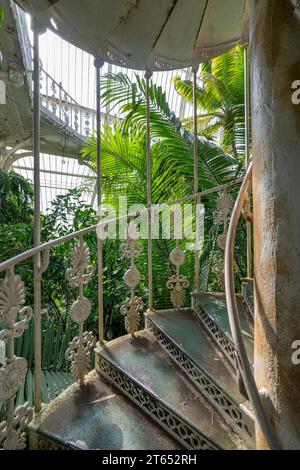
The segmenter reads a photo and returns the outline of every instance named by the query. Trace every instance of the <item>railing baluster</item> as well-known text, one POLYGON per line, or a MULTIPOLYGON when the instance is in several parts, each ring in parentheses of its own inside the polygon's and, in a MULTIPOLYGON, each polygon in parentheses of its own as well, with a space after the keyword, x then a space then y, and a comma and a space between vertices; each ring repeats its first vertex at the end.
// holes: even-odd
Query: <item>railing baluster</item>
POLYGON ((88 136, 90 135, 90 114, 87 110, 84 114, 85 120, 85 125, 84 132, 85 130, 85 135, 88 136))
POLYGON ((95 272, 95 268, 90 263, 90 251, 88 246, 84 241, 81 236, 79 242, 72 251, 73 267, 67 270, 66 274, 66 278, 72 287, 78 288, 79 292, 77 299, 73 303, 71 307, 71 316, 73 321, 78 324, 79 331, 79 335, 74 338, 69 344, 66 354, 66 359, 71 362, 71 371, 75 379, 80 385, 84 385, 84 379, 89 369, 90 352, 96 344, 96 339, 91 332, 84 332, 84 323, 90 314, 91 310, 91 301, 84 296, 83 286, 91 280, 95 272))
POLYGON ((179 243, 176 239, 176 247, 170 252, 169 259, 173 266, 175 266, 176 272, 175 274, 171 274, 167 282, 167 288, 171 290, 171 301, 175 308, 180 308, 183 306, 185 298, 185 291, 184 289, 188 287, 189 283, 187 276, 181 275, 180 272, 180 266, 184 265, 185 259, 185 255, 183 251, 179 247, 179 243))
MULTIPOLYGON (((197 108, 197 79, 198 65, 193 68, 193 120, 194 142, 194 194, 198 193, 199 189, 199 160, 198 145, 198 141, 197 108)), ((200 235, 199 231, 200 227, 200 212, 199 214, 201 198, 200 199, 200 195, 195 201, 195 224, 196 228, 195 251, 195 291, 199 291, 201 286, 200 285, 200 235)))
MULTIPOLYGON (((96 56, 94 63, 96 71, 96 102, 97 124, 96 134, 97 140, 97 214, 98 224, 102 219, 102 176, 101 153, 101 95, 100 84, 101 69, 104 64, 103 60, 97 57, 96 56)), ((98 319, 99 341, 100 345, 104 343, 104 313, 103 290, 103 241, 98 238, 97 243, 98 270, 97 274, 98 284, 98 319)))
POLYGON ((5 278, 0 281, 0 323, 5 327, 0 332, 0 341, 6 342, 6 356, 4 364, 0 366, 0 401, 6 401, 6 420, 0 423, 0 444, 6 450, 20 450, 26 448, 26 435, 24 429, 32 419, 33 415, 33 410, 29 406, 27 402, 22 405, 15 408, 15 401, 17 393, 19 389, 26 377, 28 368, 27 362, 25 358, 15 356, 15 339, 23 335, 24 331, 28 326, 33 314, 31 307, 21 307, 25 302, 25 286, 19 275, 14 275, 14 269, 12 266, 6 273, 5 278))
POLYGON ((147 69, 145 73, 146 85, 146 161, 147 183, 147 198, 148 220, 148 309, 150 312, 153 308, 153 269, 152 262, 153 264, 152 255, 152 170, 151 147, 150 124, 150 79, 152 75, 152 71, 147 69))
MULTIPOLYGON (((33 144, 34 166, 34 246, 38 247, 41 242, 40 200, 40 70, 39 47, 39 26, 34 20, 33 25, 34 47, 34 72, 33 76, 34 80, 33 121, 33 144)), ((35 368, 35 412, 38 413, 41 409, 41 251, 34 256, 34 334, 35 368)))
MULTIPOLYGON (((217 237, 217 245, 224 254, 225 250, 228 228, 230 211, 233 209, 234 201, 231 195, 225 191, 221 191, 218 197, 217 205, 217 209, 213 215, 215 225, 218 226, 223 223, 223 233, 217 237)), ((225 289, 224 268, 224 255, 222 255, 222 259, 218 260, 214 265, 212 270, 216 275, 220 286, 223 291, 225 289)))
POLYGON ((125 328, 128 334, 135 335, 139 328, 140 320, 140 315, 142 314, 144 305, 142 298, 135 295, 135 290, 141 280, 141 275, 135 265, 135 259, 142 254, 143 250, 142 242, 132 237, 133 234, 136 230, 133 222, 130 222, 128 230, 128 239, 126 244, 121 245, 121 249, 124 257, 130 260, 130 268, 125 273, 123 278, 125 283, 130 290, 130 298, 128 298, 123 302, 120 310, 125 319, 125 328))
POLYGON ((62 84, 60 81, 59 86, 59 117, 62 121, 62 113, 63 109, 61 108, 63 108, 62 101, 62 84))

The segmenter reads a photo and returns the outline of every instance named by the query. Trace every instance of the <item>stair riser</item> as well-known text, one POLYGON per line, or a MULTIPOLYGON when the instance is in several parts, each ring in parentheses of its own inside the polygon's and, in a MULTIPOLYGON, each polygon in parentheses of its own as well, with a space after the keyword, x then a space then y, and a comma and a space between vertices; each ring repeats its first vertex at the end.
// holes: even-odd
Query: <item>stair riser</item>
POLYGON ((242 300, 245 308, 249 316, 252 320, 253 322, 254 318, 254 305, 251 297, 246 288, 243 288, 242 296, 242 300))
POLYGON ((192 302, 193 309, 197 317, 205 329, 211 336, 224 354, 234 369, 236 369, 236 365, 235 348, 233 342, 227 337, 219 326, 215 322, 209 314, 198 304, 197 300, 193 299, 192 302))
POLYGON ((99 355, 96 355, 96 370, 105 378, 112 383, 134 403, 141 408, 143 412, 149 416, 161 426, 166 432, 180 443, 184 448, 192 450, 219 450, 218 446, 205 436, 194 426, 160 400, 156 395, 152 393, 127 374, 120 368, 116 366, 99 355))
POLYGON ((255 434, 254 422, 244 413, 240 409, 238 404, 232 400, 230 396, 223 391, 205 372, 190 359, 182 349, 163 332, 159 329, 157 325, 148 318, 147 321, 147 327, 156 338, 162 348, 183 371, 199 390, 223 417, 232 428, 236 432, 252 447, 254 443, 254 432, 255 434))
POLYGON ((32 450, 70 450, 71 448, 67 445, 51 438, 39 432, 35 429, 32 429, 29 424, 29 449, 32 450))

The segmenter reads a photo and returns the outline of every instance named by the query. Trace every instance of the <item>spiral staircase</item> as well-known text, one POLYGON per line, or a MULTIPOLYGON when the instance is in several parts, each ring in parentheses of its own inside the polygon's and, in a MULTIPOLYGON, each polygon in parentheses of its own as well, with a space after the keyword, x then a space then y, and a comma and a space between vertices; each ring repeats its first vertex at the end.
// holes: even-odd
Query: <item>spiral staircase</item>
MULTIPOLYGON (((254 413, 241 382, 237 378, 235 342, 231 332, 225 294, 197 292, 191 293, 191 307, 146 311, 145 316, 145 329, 97 346, 95 350, 95 368, 85 378, 52 395, 53 400, 31 419, 24 421, 22 415, 18 416, 21 432, 26 428, 29 432, 29 448, 34 449, 121 449, 125 450, 154 449, 230 450, 254 448, 254 413)), ((24 17, 20 16, 13 1, 5 1, 7 29, 0 32, 1 48, 5 58, 14 55, 14 61, 4 63, 2 73, 7 79, 8 106, 0 116, 2 146, 10 149, 1 154, 0 167, 8 170, 16 157, 15 153, 19 148, 32 150, 32 107, 31 52, 28 38, 24 38, 24 17), (25 81, 22 87, 16 86, 21 72, 25 81)), ((42 84, 48 92, 41 96, 41 151, 59 155, 62 139, 68 139, 68 156, 78 157, 84 136, 94 127, 89 110, 82 109, 53 78, 41 69, 42 84)), ((253 279, 243 279, 242 293, 236 296, 239 320, 249 362, 253 363, 253 279)), ((13 444, 13 427, 7 431, 5 424, 2 430, 7 438, 8 446, 13 444)), ((8 276, 14 276, 13 269, 18 260, 10 265, 4 262, 0 270, 9 272, 8 276)), ((50 243, 46 250, 39 246, 39 253, 49 259, 50 243)), ((47 260, 42 271, 47 269, 47 260)), ((6 332, 12 327, 8 325, 6 332)))
MULTIPOLYGON (((233 343, 228 322, 228 317, 224 295, 192 293, 193 308, 188 308, 146 312, 146 328, 132 336, 121 337, 96 348, 96 368, 88 374, 84 387, 74 383, 53 401, 30 426, 30 442, 32 448, 47 449, 192 449, 196 450, 211 449, 251 449, 254 445, 254 421, 250 403, 240 392, 236 380, 233 343)), ((249 300, 244 293, 238 297, 240 319, 250 361, 253 357, 253 323, 250 318, 253 312, 248 310, 249 300)), ((247 279, 247 293, 252 292, 252 281, 247 279)))

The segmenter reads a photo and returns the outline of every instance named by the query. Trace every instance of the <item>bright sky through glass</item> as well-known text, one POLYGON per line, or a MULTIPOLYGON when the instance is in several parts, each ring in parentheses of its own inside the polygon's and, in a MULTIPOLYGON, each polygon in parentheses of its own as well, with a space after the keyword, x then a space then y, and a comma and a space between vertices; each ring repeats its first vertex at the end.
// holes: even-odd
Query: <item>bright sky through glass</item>
MULTIPOLYGON (((63 40, 53 32, 49 30, 40 37, 40 56, 43 69, 59 83, 60 82, 69 95, 84 107, 95 109, 95 79, 94 58, 89 54, 63 40)), ((69 188, 84 186, 88 186, 91 190, 84 195, 87 201, 92 203, 95 182, 93 173, 90 169, 79 164, 76 159, 42 154, 41 159, 41 184, 42 188, 41 203, 42 212, 47 209, 56 195, 65 194, 69 188)), ((191 107, 185 104, 176 92, 172 83, 172 78, 176 75, 191 79, 190 71, 186 70, 165 72, 154 72, 153 81, 165 91, 169 105, 178 117, 183 117, 191 114, 191 107)), ((33 182, 33 164, 32 157, 24 157, 16 162, 14 169, 33 182)), ((102 69, 102 73, 123 71, 134 81, 135 71, 118 67, 105 63, 102 69)), ((32 35, 29 16, 27 14, 27 20, 29 35, 32 43, 32 35)), ((144 72, 137 72, 142 76, 144 72)))

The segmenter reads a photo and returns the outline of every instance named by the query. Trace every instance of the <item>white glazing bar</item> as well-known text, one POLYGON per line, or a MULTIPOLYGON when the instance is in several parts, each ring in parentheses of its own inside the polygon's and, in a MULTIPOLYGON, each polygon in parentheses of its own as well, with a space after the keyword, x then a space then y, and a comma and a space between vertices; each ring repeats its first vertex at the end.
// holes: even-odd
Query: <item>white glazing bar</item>
MULTIPOLYGON (((244 52, 244 87, 245 99, 244 97, 245 105, 245 148, 246 160, 247 168, 249 168, 250 162, 250 154, 249 133, 250 129, 249 108, 249 60, 248 47, 245 47, 244 52)), ((252 225, 250 221, 247 221, 247 277, 250 278, 252 277, 252 225)), ((249 187, 249 193, 252 191, 249 187)), ((249 199, 250 202, 250 196, 249 199)))
MULTIPOLYGON (((193 68, 193 120, 194 142, 194 192, 196 195, 199 191, 199 163, 198 140, 197 111, 197 79, 198 65, 193 68)), ((199 195, 195 200, 195 226, 196 230, 195 251, 195 279, 194 283, 195 287, 195 291, 200 291, 200 251, 199 247, 200 235, 199 231, 200 227, 200 219, 199 207, 201 200, 199 195)))
MULTIPOLYGON (((97 204, 98 222, 102 221, 101 220, 102 187, 101 162, 101 108, 100 77, 100 71, 104 63, 103 59, 95 58, 94 64, 96 69, 96 108, 97 132, 96 130, 97 138, 97 204)), ((100 345, 104 343, 104 327, 103 284, 103 243, 98 237, 97 241, 98 255, 98 318, 99 340, 100 345)))
POLYGON ((146 70, 145 74, 146 84, 146 122, 147 120, 146 129, 146 154, 147 166, 146 164, 147 172, 147 198, 148 220, 148 309, 150 312, 153 308, 153 280, 152 257, 152 213, 151 209, 152 205, 152 179, 151 175, 152 171, 151 150, 150 131, 150 89, 149 91, 150 83, 150 79, 153 73, 149 70, 146 70))

